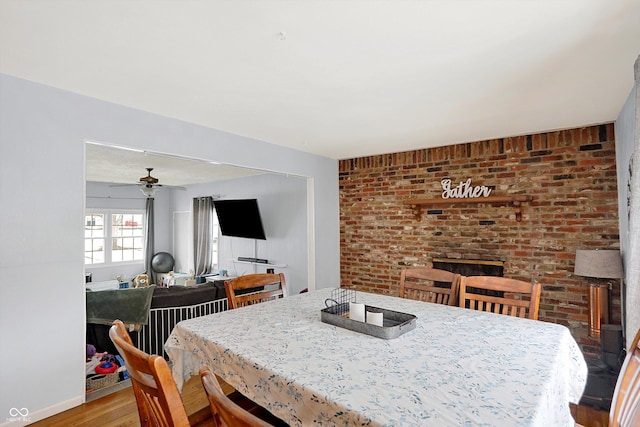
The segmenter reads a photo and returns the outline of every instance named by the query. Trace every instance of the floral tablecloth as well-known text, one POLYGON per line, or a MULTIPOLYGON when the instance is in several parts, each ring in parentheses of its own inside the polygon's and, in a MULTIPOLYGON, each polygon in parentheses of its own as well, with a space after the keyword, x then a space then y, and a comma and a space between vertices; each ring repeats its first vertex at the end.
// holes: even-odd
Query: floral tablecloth
POLYGON ((417 315, 416 328, 394 339, 384 340, 321 322, 320 313, 332 289, 323 289, 274 301, 184 321, 176 326, 164 347, 173 363, 173 375, 179 386, 205 364, 238 390, 293 426, 531 426, 550 427, 573 426, 568 402, 578 402, 586 384, 587 368, 583 356, 567 328, 555 324, 367 293, 356 293, 359 303, 417 315))

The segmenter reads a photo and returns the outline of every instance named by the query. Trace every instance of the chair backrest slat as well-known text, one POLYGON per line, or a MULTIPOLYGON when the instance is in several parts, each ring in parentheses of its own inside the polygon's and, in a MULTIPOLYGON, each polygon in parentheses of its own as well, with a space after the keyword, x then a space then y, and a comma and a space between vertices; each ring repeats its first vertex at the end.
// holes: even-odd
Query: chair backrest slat
POLYGON ((233 309, 244 306, 261 303, 288 296, 284 274, 280 273, 278 274, 253 274, 237 277, 237 278, 225 281, 225 288, 229 309, 233 309), (237 291, 244 291, 256 288, 263 288, 252 292, 241 294, 237 291))
POLYGON ((448 271, 423 267, 402 269, 401 275, 399 295, 402 298, 453 306, 457 305, 458 289, 460 279, 460 275, 448 271), (447 288, 439 286, 436 284, 448 284, 447 288))
POLYGON ((460 307, 476 310, 537 320, 538 316, 541 287, 539 283, 531 283, 509 278, 489 276, 463 276, 461 280, 459 302, 460 307), (503 296, 489 295, 470 292, 470 288, 503 293, 503 296))

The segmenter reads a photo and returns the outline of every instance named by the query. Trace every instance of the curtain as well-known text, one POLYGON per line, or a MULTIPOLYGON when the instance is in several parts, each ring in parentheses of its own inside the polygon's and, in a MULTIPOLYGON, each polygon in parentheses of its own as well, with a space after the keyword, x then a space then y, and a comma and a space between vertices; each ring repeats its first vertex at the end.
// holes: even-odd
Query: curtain
POLYGON ((193 242, 194 240, 194 271, 196 276, 211 273, 212 267, 211 263, 213 252, 213 201, 212 197, 199 197, 193 199, 194 229, 193 242))
POLYGON ((154 255, 154 199, 149 196, 146 200, 145 231, 145 255, 144 260, 146 273, 149 277, 149 284, 156 284, 156 276, 151 265, 152 259, 154 255))

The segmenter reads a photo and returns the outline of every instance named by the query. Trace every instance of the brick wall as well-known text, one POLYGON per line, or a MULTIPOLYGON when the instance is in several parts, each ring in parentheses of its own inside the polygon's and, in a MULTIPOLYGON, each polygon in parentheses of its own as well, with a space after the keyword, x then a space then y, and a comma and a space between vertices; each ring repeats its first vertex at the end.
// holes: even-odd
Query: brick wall
MULTIPOLYGON (((452 258, 504 261, 504 276, 530 281, 536 280, 543 284, 539 319, 568 326, 588 356, 598 356, 599 342, 588 337, 588 279, 572 275, 576 249, 619 248, 617 189, 613 123, 583 128, 468 143, 451 146, 343 160, 339 164, 341 243, 341 285, 369 292, 397 295, 401 268, 409 266, 431 266, 431 258, 452 258), (425 206, 421 219, 417 220, 410 205, 404 203, 413 198, 441 198, 441 181, 444 177, 451 179, 453 184, 472 178, 472 184, 492 187, 492 196, 520 194, 532 196, 533 201, 522 203, 522 219, 517 222, 513 206, 498 204, 468 204, 425 206)), ((620 321, 619 286, 616 282, 612 294, 612 324, 620 321)))

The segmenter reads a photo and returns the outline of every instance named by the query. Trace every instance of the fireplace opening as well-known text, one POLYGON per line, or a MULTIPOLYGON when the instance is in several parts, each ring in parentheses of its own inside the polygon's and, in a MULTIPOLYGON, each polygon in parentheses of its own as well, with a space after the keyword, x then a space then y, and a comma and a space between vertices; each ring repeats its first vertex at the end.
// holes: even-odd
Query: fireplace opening
POLYGON ((461 259, 433 258, 432 263, 434 268, 445 270, 465 276, 497 276, 502 277, 504 269, 504 262, 500 261, 474 260, 461 259))
MULTIPOLYGON (((458 259, 440 258, 435 258, 432 260, 433 268, 444 270, 459 274, 463 276, 490 276, 503 277, 504 267, 504 262, 500 261, 458 259)), ((472 293, 500 297, 504 297, 504 292, 473 288, 469 287, 467 292, 472 293)))

